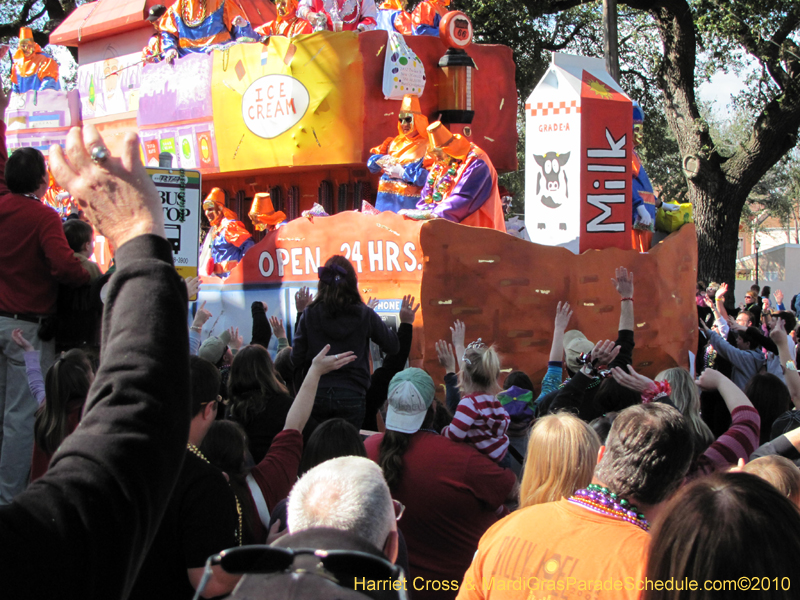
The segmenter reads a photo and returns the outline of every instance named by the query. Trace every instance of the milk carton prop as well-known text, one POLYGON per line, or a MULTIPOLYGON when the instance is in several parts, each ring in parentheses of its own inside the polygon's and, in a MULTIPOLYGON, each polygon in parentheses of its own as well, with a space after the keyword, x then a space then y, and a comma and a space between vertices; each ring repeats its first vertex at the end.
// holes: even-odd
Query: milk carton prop
POLYGON ((550 67, 526 102, 526 178, 525 223, 532 241, 544 245, 565 247, 575 253, 612 247, 630 250, 632 221, 631 187, 633 142, 632 137, 632 101, 605 70, 604 60, 554 53, 550 67))

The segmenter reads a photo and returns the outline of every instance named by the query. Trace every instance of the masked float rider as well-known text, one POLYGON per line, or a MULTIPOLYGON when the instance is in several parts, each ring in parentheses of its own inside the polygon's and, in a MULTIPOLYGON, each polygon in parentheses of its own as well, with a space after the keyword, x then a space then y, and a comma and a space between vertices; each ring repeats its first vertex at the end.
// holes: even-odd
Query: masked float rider
POLYGON ((381 145, 371 149, 372 156, 367 160, 367 166, 372 173, 382 172, 379 182, 376 203, 376 210, 398 212, 403 209, 414 209, 421 196, 421 191, 428 176, 428 171, 423 163, 428 149, 428 138, 427 133, 428 119, 422 115, 418 98, 407 94, 403 99, 398 119, 398 136, 386 139, 381 145))
POLYGON ((337 32, 342 31, 368 31, 376 29, 377 21, 377 10, 374 0, 300 0, 297 12, 300 17, 310 22, 315 31, 325 30, 337 32))
POLYGON ((269 36, 276 35, 288 37, 292 37, 302 34, 309 34, 313 32, 313 28, 309 22, 297 16, 297 11, 298 5, 297 0, 276 0, 277 19, 267 22, 255 29, 256 33, 262 36, 269 36))
MULTIPOLYGON (((432 217, 438 217, 466 225, 496 229, 505 232, 505 224, 501 199, 499 194, 497 174, 487 154, 481 149, 459 134, 453 134, 438 120, 427 128, 431 153, 436 157, 416 208, 432 217)), ((416 212, 413 218, 421 218, 416 212)))
POLYGON ((246 38, 258 40, 258 36, 247 20, 244 11, 236 0, 178 0, 167 11, 159 21, 158 28, 161 33, 164 58, 169 62, 193 52, 204 52, 213 46, 234 40, 246 38))
POLYGON ((200 258, 200 267, 201 275, 212 275, 225 278, 242 259, 244 255, 254 244, 252 237, 238 217, 235 212, 225 207, 225 194, 220 188, 213 188, 206 198, 203 203, 203 209, 211 227, 205 239, 200 258))
POLYGON ((29 91, 54 90, 60 90, 58 64, 54 59, 44 54, 41 48, 33 39, 32 30, 27 27, 21 27, 19 35, 19 46, 13 56, 13 63, 11 75, 11 91, 17 93, 23 93, 29 91))

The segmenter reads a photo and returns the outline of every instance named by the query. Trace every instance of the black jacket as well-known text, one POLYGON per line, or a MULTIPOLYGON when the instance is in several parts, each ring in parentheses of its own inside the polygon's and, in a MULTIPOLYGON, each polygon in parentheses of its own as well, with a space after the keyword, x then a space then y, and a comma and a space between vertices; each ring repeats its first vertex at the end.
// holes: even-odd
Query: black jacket
POLYGON ((104 315, 101 363, 87 400, 85 415, 78 428, 61 444, 46 475, 32 484, 9 505, 0 507, 0 573, 6 598, 110 599, 126 598, 159 525, 184 460, 189 426, 189 375, 186 286, 173 267, 171 246, 161 237, 146 235, 131 240, 116 250, 117 272, 111 277, 104 315))

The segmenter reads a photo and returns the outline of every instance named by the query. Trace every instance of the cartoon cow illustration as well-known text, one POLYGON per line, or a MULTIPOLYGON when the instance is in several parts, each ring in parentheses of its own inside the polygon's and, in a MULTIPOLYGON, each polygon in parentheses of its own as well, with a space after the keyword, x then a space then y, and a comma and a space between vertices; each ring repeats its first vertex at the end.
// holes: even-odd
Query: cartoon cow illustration
MULTIPOLYGON (((564 197, 568 199, 568 185, 567 176, 563 168, 568 161, 570 156, 570 152, 562 153, 548 152, 543 155, 533 155, 534 159, 541 169, 537 174, 536 187, 537 196, 542 191, 541 184, 542 176, 545 181, 546 191, 554 195, 558 193, 561 187, 560 177, 563 176, 564 197)), ((542 195, 541 200, 542 204, 549 208, 558 208, 562 203, 556 202, 551 195, 542 195)))

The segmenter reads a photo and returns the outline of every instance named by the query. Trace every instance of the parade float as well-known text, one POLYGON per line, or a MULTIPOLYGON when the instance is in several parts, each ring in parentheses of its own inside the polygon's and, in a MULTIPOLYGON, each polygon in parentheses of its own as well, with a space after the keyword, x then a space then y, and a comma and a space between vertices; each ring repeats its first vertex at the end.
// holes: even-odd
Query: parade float
MULTIPOLYGON (((591 340, 615 336, 619 300, 610 282, 616 266, 624 265, 636 274, 636 367, 647 373, 678 364, 686 366, 696 341, 694 298, 697 259, 693 225, 685 227, 646 254, 631 250, 631 101, 606 74, 580 58, 555 60, 526 106, 528 125, 526 224, 533 244, 499 231, 453 223, 444 219, 416 220, 393 213, 359 209, 375 202, 379 176, 365 168, 371 149, 396 132, 403 95, 418 94, 421 111, 431 122, 440 118, 451 132, 484 150, 499 173, 517 170, 517 99, 512 52, 508 47, 471 43, 471 24, 450 19, 450 36, 395 36, 384 31, 320 32, 290 38, 272 35, 266 43, 233 43, 208 53, 189 54, 172 63, 142 61, 142 49, 154 34, 148 13, 155 1, 100 0, 79 6, 51 36, 51 43, 78 47, 77 90, 16 94, 7 115, 9 148, 63 144, 69 127, 82 123, 96 125, 112 153, 118 153, 126 132, 135 131, 141 138, 141 154, 159 188, 178 269, 185 276, 197 273, 203 200, 214 187, 224 191, 225 207, 240 217, 255 243, 226 277, 203 276, 200 298, 213 315, 202 335, 216 334, 234 324, 249 337, 250 303, 259 299, 284 320, 290 336, 295 322, 294 294, 301 286, 317 287, 317 269, 332 254, 345 254, 355 265, 363 297, 378 298, 378 314, 395 326, 402 296, 412 294, 423 304, 416 322, 411 360, 438 374, 434 342, 449 338, 449 327, 456 318, 467 322, 467 337, 494 341, 508 366, 526 371, 536 379, 546 368, 556 303, 567 300, 576 308, 571 326, 582 330, 591 340), (271 212, 287 217, 281 227, 256 228, 246 217, 257 194, 269 194, 271 212)), ((274 19, 275 8, 269 1, 247 0, 240 4, 252 24, 274 19)), ((100 240, 98 262, 111 258, 100 240)))

